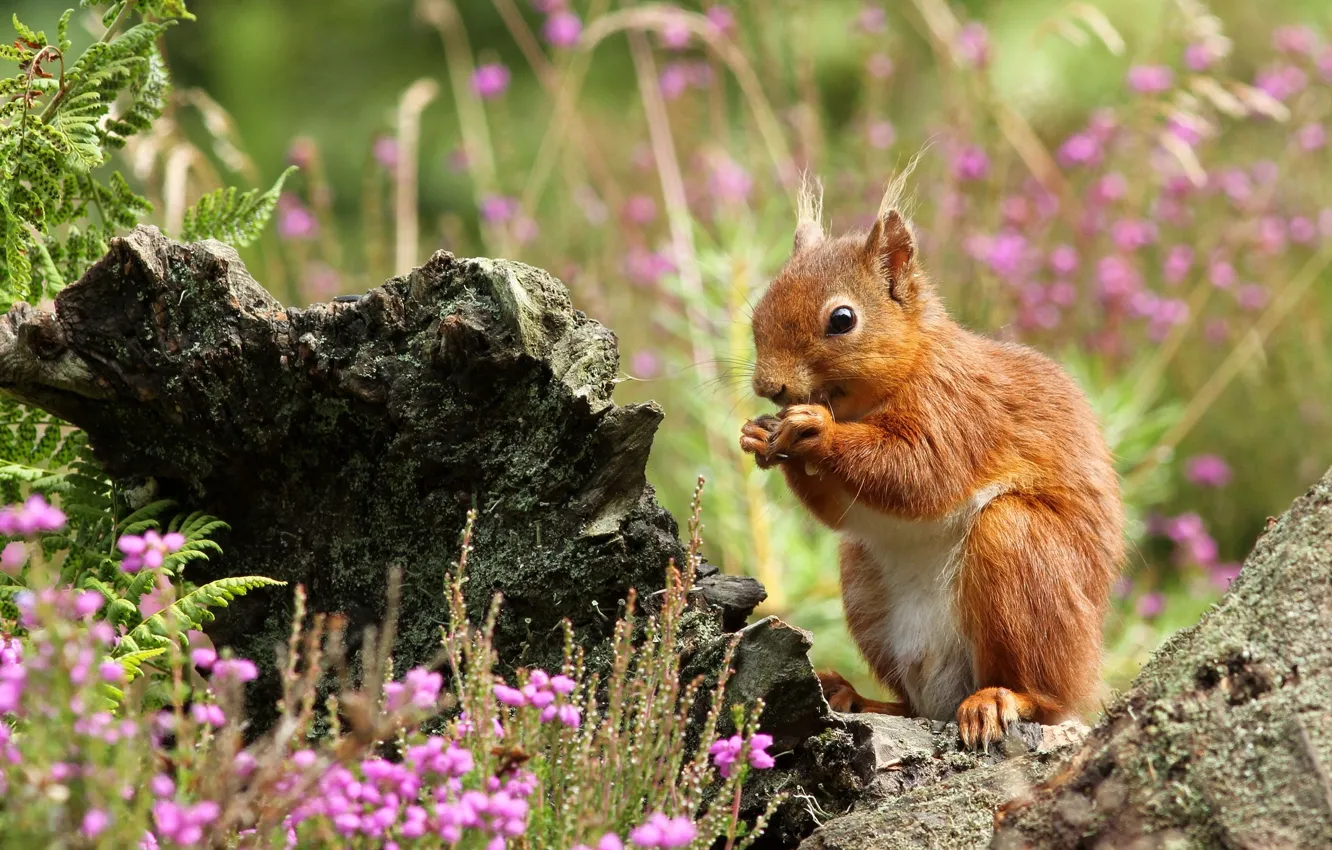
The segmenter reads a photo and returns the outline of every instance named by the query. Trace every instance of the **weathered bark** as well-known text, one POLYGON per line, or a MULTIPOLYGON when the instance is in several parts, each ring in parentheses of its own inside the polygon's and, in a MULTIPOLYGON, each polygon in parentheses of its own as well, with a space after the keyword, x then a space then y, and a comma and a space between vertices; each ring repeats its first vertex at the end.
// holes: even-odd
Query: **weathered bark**
MULTIPOLYGON (((447 615, 443 586, 469 507, 479 511, 467 594, 471 610, 482 615, 497 590, 505 597, 496 637, 508 663, 551 663, 561 650, 560 620, 567 617, 589 647, 608 634, 630 586, 645 594, 661 586, 666 563, 683 558, 674 521, 655 501, 643 470, 662 411, 653 403, 617 407, 611 399, 619 362, 612 332, 573 309, 564 286, 544 272, 512 261, 459 259, 439 251, 421 268, 376 288, 357 301, 286 310, 250 278, 235 252, 218 242, 181 245, 146 227, 112 243, 109 255, 57 297, 53 313, 16 305, 0 323, 0 387, 86 430, 95 454, 110 476, 132 484, 152 479, 159 495, 214 514, 232 525, 222 555, 189 575, 199 583, 222 575, 259 574, 306 585, 312 610, 345 612, 353 639, 383 616, 389 566, 402 568, 403 591, 396 661, 403 668, 433 656, 447 615)), ((265 663, 289 627, 290 592, 259 591, 222 613, 210 630, 214 640, 265 663)), ((271 708, 273 691, 259 687, 250 701, 255 712, 271 708)))
POLYGON ((1264 534, 1225 597, 1195 626, 1178 633, 1157 652, 1128 691, 1113 704, 1076 754, 1043 785, 1000 809, 994 847, 1225 847, 1229 848, 1332 847, 1332 596, 1332 476, 1330 472, 1264 534))

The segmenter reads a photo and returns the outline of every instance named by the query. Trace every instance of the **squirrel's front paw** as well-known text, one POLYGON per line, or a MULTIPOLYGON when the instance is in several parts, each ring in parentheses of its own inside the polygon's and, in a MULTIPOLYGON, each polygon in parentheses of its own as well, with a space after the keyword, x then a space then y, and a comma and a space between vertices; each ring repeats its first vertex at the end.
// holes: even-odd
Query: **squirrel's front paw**
POLYGON ((772 450, 776 453, 805 460, 813 460, 826 454, 826 443, 833 421, 830 410, 820 405, 807 404, 791 406, 785 409, 771 441, 772 450))
POLYGON ((740 444, 743 451, 755 455, 757 465, 764 470, 783 460, 773 450, 771 443, 773 434, 781 422, 776 416, 768 414, 746 422, 742 429, 740 444))

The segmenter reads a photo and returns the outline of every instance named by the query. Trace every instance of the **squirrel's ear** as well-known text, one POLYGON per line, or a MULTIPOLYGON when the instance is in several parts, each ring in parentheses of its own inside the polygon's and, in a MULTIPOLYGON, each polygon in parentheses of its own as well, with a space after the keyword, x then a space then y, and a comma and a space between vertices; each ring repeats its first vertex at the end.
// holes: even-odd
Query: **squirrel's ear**
POLYGON ((889 287, 890 296, 903 304, 916 296, 916 277, 914 273, 915 243, 908 224, 896 209, 892 209, 876 220, 869 234, 864 250, 868 261, 873 269, 884 278, 889 287))
POLYGON ((818 180, 805 173, 802 178, 797 200, 798 220, 794 235, 793 254, 799 254, 823 241, 825 236, 822 224, 822 185, 818 180))

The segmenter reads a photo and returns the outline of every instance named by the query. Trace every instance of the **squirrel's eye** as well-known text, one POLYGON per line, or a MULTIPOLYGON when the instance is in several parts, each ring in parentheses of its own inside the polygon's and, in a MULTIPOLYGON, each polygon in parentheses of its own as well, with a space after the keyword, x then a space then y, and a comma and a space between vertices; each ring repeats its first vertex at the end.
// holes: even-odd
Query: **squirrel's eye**
POLYGON ((850 332, 856 325, 856 316, 853 310, 847 306, 841 306, 834 309, 828 319, 827 331, 828 335, 841 335, 850 332))

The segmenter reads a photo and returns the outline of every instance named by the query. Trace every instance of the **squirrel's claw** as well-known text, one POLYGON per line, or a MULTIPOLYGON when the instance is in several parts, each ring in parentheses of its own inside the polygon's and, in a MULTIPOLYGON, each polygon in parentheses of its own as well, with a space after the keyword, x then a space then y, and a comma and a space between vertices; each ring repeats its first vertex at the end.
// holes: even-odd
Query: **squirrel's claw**
POLYGON ((769 468, 776 463, 786 459, 784 455, 773 453, 771 444, 773 432, 780 422, 775 416, 766 415, 745 423, 742 429, 740 444, 743 451, 754 455, 758 466, 763 469, 769 468))

